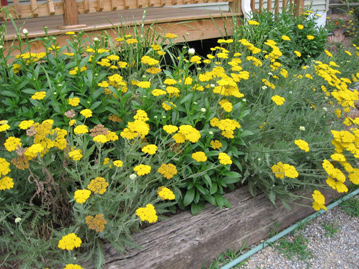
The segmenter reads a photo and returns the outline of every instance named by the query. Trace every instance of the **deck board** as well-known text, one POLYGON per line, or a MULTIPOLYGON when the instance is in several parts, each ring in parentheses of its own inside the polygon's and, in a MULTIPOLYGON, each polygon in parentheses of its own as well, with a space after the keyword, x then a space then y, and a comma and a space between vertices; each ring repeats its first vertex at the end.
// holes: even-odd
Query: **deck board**
MULTIPOLYGON (((224 12, 217 10, 211 10, 188 8, 147 8, 144 23, 146 29, 150 27, 160 34, 167 32, 176 34, 180 37, 175 42, 191 41, 212 38, 220 38, 227 28, 230 32, 227 34, 231 34, 232 16, 242 16, 238 13, 224 12)), ((44 26, 47 26, 47 31, 49 35, 57 36, 57 40, 61 46, 66 44, 66 39, 69 37, 64 34, 69 30, 60 29, 57 27, 63 25, 63 19, 62 15, 53 16, 27 19, 23 19, 15 21, 15 27, 9 20, 7 23, 7 32, 5 36, 5 48, 7 49, 18 44, 16 40, 17 36, 16 28, 21 34, 21 38, 24 38, 22 31, 25 27, 28 31, 28 36, 32 41, 32 52, 40 52, 44 50, 39 41, 33 39, 45 36, 44 26)), ((79 14, 79 23, 87 25, 84 27, 70 30, 77 31, 83 29, 88 36, 101 34, 105 31, 113 38, 117 37, 116 32, 112 30, 122 26, 127 26, 126 32, 131 33, 131 27, 141 24, 145 9, 131 9, 125 10, 84 14, 79 14)), ((12 51, 12 55, 19 54, 12 51)))

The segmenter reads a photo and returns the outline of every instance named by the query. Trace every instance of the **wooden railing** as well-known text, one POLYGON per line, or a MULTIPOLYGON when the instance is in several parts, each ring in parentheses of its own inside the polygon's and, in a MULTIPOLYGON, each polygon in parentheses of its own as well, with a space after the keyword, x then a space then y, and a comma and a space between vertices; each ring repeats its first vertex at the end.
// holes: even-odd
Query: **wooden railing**
MULTIPOLYGON (((242 9, 241 6, 243 0, 93 0, 95 1, 85 0, 78 2, 75 0, 71 0, 53 1, 55 0, 41 1, 31 0, 28 2, 22 3, 18 0, 13 0, 11 5, 9 5, 9 13, 15 18, 41 17, 46 16, 63 15, 64 23, 65 26, 74 26, 79 24, 78 18, 78 14, 90 13, 141 8, 148 7, 161 7, 178 5, 217 3, 224 2, 229 3, 230 8, 235 12, 241 14, 242 9)), ((285 8, 288 4, 293 3, 296 7, 296 13, 300 13, 304 5, 304 0, 265 0, 251 0, 251 7, 253 12, 262 12, 264 9, 273 11, 277 14, 281 8, 285 8), (256 1, 259 8, 256 8, 256 1)), ((0 20, 4 18, 4 12, 0 12, 0 20)), ((0 2, 0 8, 2 7, 0 2)))

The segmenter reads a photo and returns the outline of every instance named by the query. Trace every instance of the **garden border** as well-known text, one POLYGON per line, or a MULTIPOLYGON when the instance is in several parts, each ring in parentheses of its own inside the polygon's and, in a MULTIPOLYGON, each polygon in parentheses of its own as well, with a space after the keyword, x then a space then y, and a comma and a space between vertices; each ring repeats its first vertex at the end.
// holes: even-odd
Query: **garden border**
MULTIPOLYGON (((199 268, 207 264, 226 249, 237 249, 245 243, 251 245, 265 239, 275 223, 280 223, 279 230, 286 228, 313 213, 311 205, 311 199, 300 199, 295 202, 309 206, 305 207, 292 203, 290 212, 280 204, 276 207, 262 194, 252 197, 247 187, 243 187, 224 196, 232 203, 232 208, 223 208, 223 209, 207 204, 204 210, 196 216, 192 216, 189 212, 184 212, 174 216, 167 220, 148 227, 134 235, 134 240, 143 247, 139 250, 134 248, 123 257, 108 245, 106 247, 106 264, 104 268, 110 269, 121 268, 157 268, 174 268, 178 269, 199 268)), ((327 189, 321 192, 327 197, 327 204, 342 195, 333 190, 327 189)), ((310 197, 311 192, 305 196, 310 197)))

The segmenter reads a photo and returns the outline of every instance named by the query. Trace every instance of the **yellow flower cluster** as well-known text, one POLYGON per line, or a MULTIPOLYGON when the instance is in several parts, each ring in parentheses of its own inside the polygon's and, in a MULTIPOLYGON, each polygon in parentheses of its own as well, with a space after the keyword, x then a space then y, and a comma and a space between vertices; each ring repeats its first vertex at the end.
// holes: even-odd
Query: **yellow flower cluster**
POLYGON ((89 109, 83 109, 85 110, 81 110, 80 113, 82 115, 86 118, 88 118, 92 117, 92 111, 89 109))
POLYGON ((272 171, 275 175, 275 177, 282 179, 285 177, 293 178, 297 178, 299 175, 295 167, 291 165, 287 164, 283 164, 282 162, 278 162, 278 163, 272 166, 272 171))
POLYGON ((285 100, 285 98, 278 95, 275 95, 271 97, 271 99, 276 105, 280 106, 284 104, 285 100))
POLYGON ((141 111, 138 115, 137 112, 135 117, 136 117, 140 118, 135 120, 134 122, 128 122, 127 128, 126 128, 120 133, 121 137, 126 138, 130 140, 139 137, 143 139, 149 132, 149 126, 146 122, 148 118, 146 113, 145 111, 141 111))
POLYGON ((7 151, 10 152, 14 151, 18 148, 21 148, 22 146, 21 140, 22 139, 11 136, 12 137, 8 137, 5 142, 4 145, 7 151))
POLYGON ((232 103, 228 100, 226 99, 223 99, 217 103, 222 107, 222 109, 227 112, 228 112, 228 113, 232 111, 233 107, 232 103))
POLYGON ((212 140, 210 143, 211 147, 214 149, 220 149, 222 147, 222 143, 218 140, 212 140))
POLYGON ((136 174, 140 176, 141 176, 149 174, 151 171, 151 166, 142 164, 135 166, 133 170, 138 173, 136 174))
POLYGON ((200 151, 198 152, 196 152, 192 154, 192 158, 198 162, 203 162, 207 161, 207 157, 204 152, 200 151))
POLYGON ((319 211, 320 209, 327 210, 327 208, 325 206, 325 197, 317 190, 315 190, 312 195, 314 201, 312 205, 315 211, 319 211))
POLYGON ((178 127, 173 125, 165 125, 164 124, 163 129, 166 133, 170 134, 174 133, 178 131, 178 127))
POLYGON ((136 215, 142 220, 140 221, 146 221, 150 223, 154 223, 157 222, 158 218, 155 208, 152 204, 147 204, 146 207, 142 207, 137 209, 136 211, 136 215))
POLYGON ((74 200, 75 198, 76 202, 82 204, 80 203, 85 203, 88 198, 90 197, 91 193, 91 192, 92 191, 84 189, 86 190, 79 190, 75 191, 74 196, 74 200))
POLYGON ((220 163, 224 165, 232 164, 232 161, 229 155, 225 153, 219 153, 219 154, 218 158, 220 163))
POLYGON ((32 120, 23 120, 25 121, 21 121, 19 125, 19 128, 23 130, 26 130, 31 127, 34 123, 34 121, 32 120))
POLYGON ((186 142, 184 141, 189 141, 193 143, 196 143, 201 137, 201 135, 199 131, 190 125, 181 125, 179 128, 178 133, 173 136, 173 138, 176 142, 180 144, 186 142))
POLYGON ((91 180, 87 188, 96 194, 99 193, 99 194, 103 194, 105 193, 107 189, 106 189, 109 184, 107 183, 105 178, 101 177, 96 177, 95 179, 91 180))
POLYGON ((85 220, 89 227, 89 229, 95 230, 97 232, 103 232, 104 228, 105 230, 105 224, 106 226, 107 222, 105 219, 103 214, 98 214, 94 216, 87 216, 85 219, 85 220))
POLYGON ((7 176, 0 178, 0 190, 12 189, 14 185, 13 179, 7 176))
POLYGON ((83 269, 83 267, 79 266, 81 265, 73 264, 68 264, 63 268, 66 269, 83 269))
POLYGON ((177 170, 175 165, 171 164, 163 164, 157 169, 158 173, 162 174, 166 179, 170 179, 174 177, 173 176, 177 174, 177 170))
POLYGON ((159 197, 163 200, 174 200, 175 198, 175 196, 173 192, 169 189, 163 186, 161 187, 159 187, 157 193, 159 197))
POLYGON ((147 153, 147 154, 152 155, 156 153, 157 151, 157 146, 153 144, 148 144, 150 145, 147 145, 143 147, 142 148, 142 152, 147 153))
POLYGON ((72 97, 74 98, 69 98, 68 100, 68 104, 72 106, 78 106, 79 102, 80 104, 80 99, 77 97, 72 97))
POLYGON ((70 233, 70 234, 63 236, 61 240, 59 240, 58 244, 58 248, 65 250, 72 250, 81 246, 82 240, 74 233, 70 233))
POLYGON ((118 167, 122 167, 123 166, 123 162, 120 160, 115 160, 113 163, 114 166, 118 167))
POLYGON ((212 118, 210 122, 211 126, 214 127, 218 127, 221 131, 222 129, 222 134, 224 137, 233 139, 234 137, 234 131, 237 129, 241 128, 240 124, 235 120, 230 119, 226 119, 220 120, 217 118, 212 118))
POLYGON ((308 152, 310 150, 309 145, 306 141, 299 139, 297 140, 295 140, 294 143, 302 150, 306 152, 308 152))
POLYGON ((31 99, 36 100, 41 100, 45 98, 46 96, 46 92, 44 91, 39 91, 41 92, 36 92, 35 94, 31 96, 31 99))
POLYGON ((82 154, 82 150, 80 149, 75 149, 77 150, 73 150, 69 152, 69 156, 72 160, 77 161, 79 161, 83 156, 82 154))

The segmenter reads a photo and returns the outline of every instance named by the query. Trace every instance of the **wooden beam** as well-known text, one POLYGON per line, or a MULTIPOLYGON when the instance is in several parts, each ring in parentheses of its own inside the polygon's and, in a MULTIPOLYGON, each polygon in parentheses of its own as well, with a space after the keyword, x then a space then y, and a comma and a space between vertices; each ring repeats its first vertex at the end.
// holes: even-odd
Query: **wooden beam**
POLYGON ((231 2, 229 2, 229 6, 231 11, 235 13, 242 13, 241 4, 241 0, 234 0, 231 2))
POLYGON ((130 0, 123 0, 124 2, 124 7, 125 9, 129 9, 130 5, 129 7, 129 2, 128 1, 130 0))
POLYGON ((275 13, 276 15, 279 14, 279 4, 280 4, 279 0, 275 0, 275 13))
POLYGON ((143 6, 143 0, 137 0, 137 8, 142 8, 143 6))

